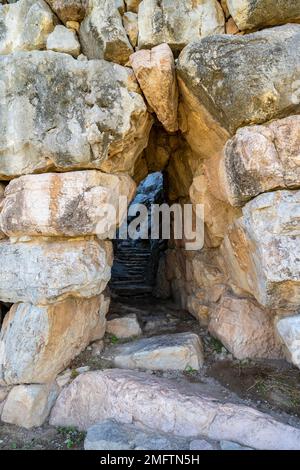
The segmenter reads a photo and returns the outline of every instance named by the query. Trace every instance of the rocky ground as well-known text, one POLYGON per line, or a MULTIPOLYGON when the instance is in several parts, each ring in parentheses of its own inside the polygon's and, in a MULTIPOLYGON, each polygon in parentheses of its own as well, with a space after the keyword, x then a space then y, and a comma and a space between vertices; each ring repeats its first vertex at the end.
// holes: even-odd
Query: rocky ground
MULTIPOLYGON (((168 301, 159 301, 155 298, 115 301, 111 305, 108 322, 121 316, 135 315, 142 330, 142 338, 151 338, 164 334, 169 335, 185 332, 195 333, 201 338, 204 349, 204 364, 198 371, 188 366, 182 371, 173 371, 169 370, 161 371, 147 370, 148 374, 169 379, 178 383, 188 384, 193 391, 199 390, 217 398, 221 401, 248 405, 262 412, 267 413, 281 421, 296 427, 300 427, 300 376, 295 367, 283 360, 236 360, 224 347, 220 342, 208 334, 206 329, 200 327, 198 322, 189 314, 168 301)), ((48 424, 29 430, 8 424, 0 423, 0 449, 51 449, 56 450, 83 449, 84 439, 87 433, 78 431, 75 427, 55 427, 48 424)), ((74 359, 70 366, 72 380, 81 373, 90 370, 102 370, 112 367, 112 363, 105 358, 107 352, 117 345, 132 344, 140 340, 136 337, 120 338, 111 333, 107 333, 103 341, 103 347, 97 343, 89 347, 74 359)), ((214 448, 220 448, 220 443, 214 443, 214 448)), ((226 446, 223 442, 221 447, 226 446)))

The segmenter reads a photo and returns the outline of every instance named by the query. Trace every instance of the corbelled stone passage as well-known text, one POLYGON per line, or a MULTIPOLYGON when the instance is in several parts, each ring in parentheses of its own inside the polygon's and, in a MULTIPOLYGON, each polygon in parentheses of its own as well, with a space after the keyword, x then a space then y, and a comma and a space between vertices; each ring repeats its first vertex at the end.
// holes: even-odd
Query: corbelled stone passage
POLYGON ((0 448, 9 448, 13 440, 18 448, 27 448, 26 436, 37 436, 45 448, 128 449, 184 449, 188 450, 229 449, 300 449, 300 117, 300 4, 298 0, 28 0, 0 0, 0 448), (187 205, 195 217, 201 204, 204 211, 202 248, 188 249, 185 217, 183 234, 175 236, 175 210, 184 212, 187 205), (166 220, 171 236, 166 237, 159 223, 156 237, 150 229, 152 204, 164 205, 174 217, 166 220))

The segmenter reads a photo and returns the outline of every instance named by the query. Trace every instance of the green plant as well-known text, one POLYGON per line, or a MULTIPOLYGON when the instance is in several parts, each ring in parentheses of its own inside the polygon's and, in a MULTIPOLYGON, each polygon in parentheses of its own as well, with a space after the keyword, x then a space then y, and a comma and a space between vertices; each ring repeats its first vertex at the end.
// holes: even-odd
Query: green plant
POLYGON ((192 367, 193 366, 187 365, 184 372, 187 374, 191 375, 195 375, 193 374, 197 373, 197 370, 192 367))
POLYGON ((75 379, 79 374, 77 370, 76 369, 72 369, 71 376, 72 379, 75 379))
POLYGON ((218 339, 211 337, 210 344, 212 348, 216 353, 220 354, 223 351, 221 350, 225 347, 223 345, 218 339))
POLYGON ((79 431, 79 430, 74 427, 59 427, 58 429, 58 433, 62 435, 65 439, 64 443, 66 444, 67 449, 71 449, 80 443, 84 438, 84 433, 79 431))
POLYGON ((119 339, 114 335, 112 335, 110 339, 111 343, 114 344, 118 343, 119 339))

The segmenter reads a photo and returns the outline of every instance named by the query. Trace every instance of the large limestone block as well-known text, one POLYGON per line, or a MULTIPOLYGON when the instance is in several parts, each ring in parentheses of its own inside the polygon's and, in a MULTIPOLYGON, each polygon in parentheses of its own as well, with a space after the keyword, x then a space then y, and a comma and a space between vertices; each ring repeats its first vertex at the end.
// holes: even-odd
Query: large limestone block
POLYGON ((243 217, 239 218, 229 229, 222 246, 223 256, 227 271, 234 283, 239 287, 251 293, 265 307, 275 308, 294 309, 300 306, 300 246, 299 213, 300 191, 275 191, 277 192, 266 193, 257 197, 245 205, 243 209, 243 217))
POLYGON ((88 429, 91 425, 103 422, 108 419, 113 419, 122 423, 138 423, 142 426, 157 431, 173 434, 184 437, 202 436, 218 440, 228 440, 259 449, 300 449, 300 430, 281 423, 269 416, 246 406, 219 401, 215 398, 200 392, 201 386, 198 392, 192 391, 190 386, 152 376, 140 372, 115 370, 110 370, 89 372, 81 375, 62 391, 51 413, 50 424, 57 426, 75 426, 81 429, 88 429))
POLYGON ((122 222, 127 212, 127 205, 120 203, 119 198, 124 197, 130 202, 135 192, 135 184, 129 176, 123 175, 118 176, 106 174, 95 170, 64 173, 50 173, 38 175, 28 175, 12 180, 7 187, 0 217, 0 229, 10 237, 26 235, 31 236, 75 236, 96 234, 101 239, 112 237, 116 229, 118 221, 122 222))
POLYGON ((69 240, 64 239, 56 240, 36 238, 26 242, 18 241, 14 243, 6 240, 0 241, 0 257, 1 261, 0 274, 0 300, 7 302, 27 302, 37 305, 45 305, 62 300, 70 296, 88 298, 100 294, 105 288, 110 278, 112 259, 112 251, 111 242, 99 240, 95 238, 88 238, 69 240))
POLYGON ((300 315, 293 315, 295 316, 290 316, 279 319, 276 323, 276 328, 279 335, 285 347, 286 354, 288 359, 300 369, 300 315))
POLYGON ((175 72, 175 65, 172 51, 167 44, 162 44, 149 50, 141 50, 131 55, 130 62, 140 86, 151 108, 155 111, 158 118, 168 132, 174 132, 178 130, 177 109, 178 111, 178 95, 177 82, 175 72))
POLYGON ((80 53, 80 45, 76 35, 76 32, 61 25, 57 25, 52 33, 48 35, 47 42, 47 50, 50 50, 63 53, 67 53, 73 56, 73 57, 77 58, 80 53))
POLYGON ((282 351, 281 344, 276 337, 273 320, 271 313, 263 309, 254 301, 250 299, 233 297, 229 295, 224 295, 210 318, 209 331, 212 335, 220 340, 224 345, 237 359, 241 360, 247 358, 264 358, 277 359, 282 357, 282 351))
POLYGON ((204 361, 202 345, 198 335, 191 333, 180 333, 174 334, 155 336, 148 338, 144 338, 127 343, 114 346, 104 352, 104 357, 112 361, 115 367, 126 369, 135 369, 140 368, 154 370, 184 370, 190 367, 198 371, 202 366, 204 361))
POLYGON ((54 384, 50 384, 42 385, 34 384, 32 385, 18 385, 11 390, 5 402, 1 416, 1 420, 4 422, 27 428, 41 426, 46 420, 58 394, 58 387, 54 384))
POLYGON ((139 30, 139 38, 138 42, 139 48, 149 48, 166 42, 175 51, 181 51, 188 43, 209 35, 216 34, 224 32, 224 15, 220 4, 215 0, 178 0, 144 0, 140 3, 138 12, 139 30))
POLYGON ((45 49, 47 37, 53 30, 57 21, 49 7, 43 0, 19 0, 16 4, 0 6, 0 54, 8 54, 18 50, 36 50, 45 49))
POLYGON ((52 9, 63 23, 67 23, 69 21, 73 21, 78 22, 82 21, 86 13, 89 4, 89 0, 46 0, 52 9))
POLYGON ((221 179, 224 185, 224 192, 229 202, 235 206, 241 206, 250 199, 261 193, 273 190, 288 188, 292 189, 300 185, 300 116, 297 115, 274 121, 266 125, 249 126, 239 129, 236 135, 226 144, 220 166, 221 179))
POLYGON ((89 10, 85 18, 81 24, 79 35, 83 53, 90 59, 103 59, 124 65, 129 61, 129 56, 134 52, 122 23, 122 18, 117 8, 112 0, 91 0, 89 10))
POLYGON ((221 152, 226 141, 239 127, 249 124, 259 124, 277 118, 299 113, 300 107, 299 85, 300 75, 300 25, 285 25, 242 36, 222 35, 211 36, 188 45, 181 53, 177 67, 177 72, 183 102, 180 108, 180 126, 194 152, 203 157, 210 157, 215 153, 221 152))
POLYGON ((113 173, 122 172, 133 173, 135 162, 147 144, 152 121, 134 78, 133 70, 103 61, 78 61, 68 55, 47 51, 49 52, 18 53, 8 56, 0 57, 0 178, 7 179, 24 174, 45 171, 50 169, 63 170, 94 168, 113 173))
POLYGON ((105 333, 106 322, 105 318, 110 301, 101 295, 90 299, 77 299, 71 298, 57 304, 41 307, 22 303, 14 305, 6 316, 0 333, 0 383, 10 385, 22 383, 46 383, 54 380, 57 374, 66 368, 72 359, 85 349, 90 342, 101 339, 105 333))
POLYGON ((266 26, 284 24, 282 23, 300 22, 300 5, 299 0, 227 0, 227 4, 229 11, 240 30, 249 30, 266 26))

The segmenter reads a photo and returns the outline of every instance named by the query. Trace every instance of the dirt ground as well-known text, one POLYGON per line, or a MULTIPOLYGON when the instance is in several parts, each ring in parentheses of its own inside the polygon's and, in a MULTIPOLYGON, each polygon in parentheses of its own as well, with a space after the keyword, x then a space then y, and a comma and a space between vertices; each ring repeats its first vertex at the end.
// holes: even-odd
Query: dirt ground
MULTIPOLYGON (((285 361, 246 360, 242 361, 235 360, 220 342, 211 337, 205 329, 201 328, 195 319, 185 312, 177 309, 171 303, 151 300, 146 305, 144 301, 140 303, 113 303, 109 315, 136 313, 142 326, 146 332, 144 336, 185 331, 193 331, 201 337, 204 346, 205 356, 205 365, 200 371, 188 370, 181 372, 170 371, 153 373, 179 382, 189 381, 191 388, 212 395, 221 400, 244 404, 270 414, 279 420, 300 428, 300 371, 285 361)), ((51 449, 55 450, 82 449, 84 440, 85 434, 73 428, 55 428, 47 424, 41 427, 29 430, 6 424, 0 422, 0 449, 25 449, 32 450, 51 449)), ((87 366, 92 370, 104 369, 110 367, 109 363, 92 354, 92 348, 89 347, 75 359, 70 366, 73 379, 77 374, 75 368, 87 366)), ((122 341, 108 335, 104 339, 105 347, 122 341)))

